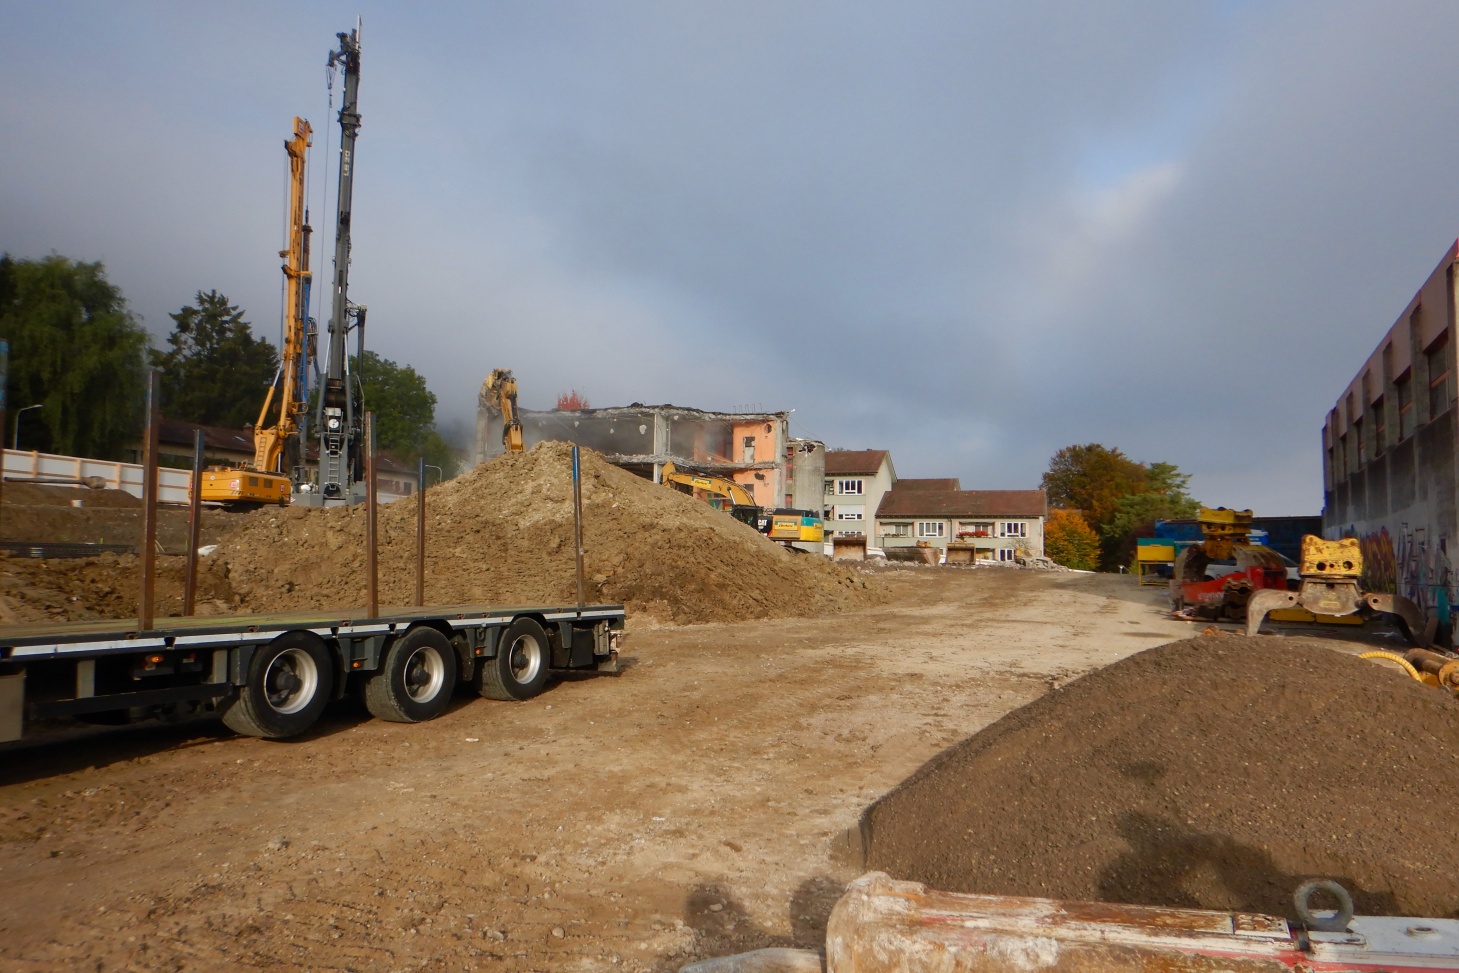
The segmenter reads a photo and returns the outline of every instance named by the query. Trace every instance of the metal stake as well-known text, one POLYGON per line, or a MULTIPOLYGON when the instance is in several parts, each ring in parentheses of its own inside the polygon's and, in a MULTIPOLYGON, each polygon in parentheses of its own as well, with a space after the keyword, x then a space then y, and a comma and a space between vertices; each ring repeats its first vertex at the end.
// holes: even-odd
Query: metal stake
POLYGON ((204 434, 199 428, 195 433, 192 481, 189 502, 188 546, 186 556, 183 615, 188 618, 194 614, 198 561, 198 549, 200 536, 201 492, 201 478, 204 462, 204 434))
POLYGON ((426 506, 426 464, 423 456, 419 460, 417 491, 417 514, 416 579, 415 602, 417 606, 424 607, 425 557, 426 506))
POLYGON ((3 492, 5 452, 3 448, 3 431, 5 427, 6 411, 6 395, 5 391, 7 384, 9 345, 8 340, 0 339, 0 503, 3 503, 3 492))
POLYGON ((377 528, 377 499, 374 412, 367 411, 365 415, 366 478, 367 499, 366 504, 367 586, 367 617, 376 619, 379 615, 378 587, 377 528))
POLYGON ((146 421, 143 460, 143 534, 141 544, 141 594, 139 601, 139 630, 146 631, 153 629, 155 609, 155 571, 158 477, 157 473, 159 373, 155 369, 149 370, 146 404, 146 421))
POLYGON ((574 508, 574 524, 576 563, 577 608, 580 613, 585 607, 584 556, 582 533, 582 514, 580 460, 579 446, 573 445, 571 449, 574 508))

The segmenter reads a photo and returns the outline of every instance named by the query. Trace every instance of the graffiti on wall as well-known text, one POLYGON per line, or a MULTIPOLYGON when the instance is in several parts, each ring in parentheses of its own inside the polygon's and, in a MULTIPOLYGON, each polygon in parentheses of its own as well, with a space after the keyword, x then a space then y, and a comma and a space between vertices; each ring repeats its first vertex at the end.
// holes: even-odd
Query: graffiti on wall
POLYGON ((1441 626, 1450 626, 1452 606, 1459 597, 1455 587, 1456 579, 1447 551, 1447 538, 1441 536, 1431 540, 1424 528, 1413 529, 1404 523, 1396 539, 1385 529, 1359 536, 1351 526, 1345 536, 1358 536, 1363 559, 1363 572, 1361 583, 1366 590, 1401 594, 1422 607, 1426 615, 1437 618, 1441 626))

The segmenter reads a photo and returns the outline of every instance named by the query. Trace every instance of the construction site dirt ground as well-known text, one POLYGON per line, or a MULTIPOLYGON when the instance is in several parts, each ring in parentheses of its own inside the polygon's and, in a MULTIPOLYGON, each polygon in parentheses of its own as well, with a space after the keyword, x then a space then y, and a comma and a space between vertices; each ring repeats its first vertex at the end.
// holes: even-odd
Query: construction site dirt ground
POLYGON ((0 970, 190 970, 257 967, 326 970, 677 970, 690 960, 771 945, 820 946, 826 914, 859 865, 844 849, 863 809, 943 749, 1081 673, 1200 630, 1167 617, 1163 589, 1138 587, 1129 577, 987 569, 887 568, 878 572, 892 595, 885 604, 816 618, 677 626, 630 622, 622 673, 565 680, 529 703, 495 703, 462 695, 448 714, 423 726, 380 722, 344 701, 309 736, 284 743, 234 737, 214 721, 63 732, 0 750, 0 970))

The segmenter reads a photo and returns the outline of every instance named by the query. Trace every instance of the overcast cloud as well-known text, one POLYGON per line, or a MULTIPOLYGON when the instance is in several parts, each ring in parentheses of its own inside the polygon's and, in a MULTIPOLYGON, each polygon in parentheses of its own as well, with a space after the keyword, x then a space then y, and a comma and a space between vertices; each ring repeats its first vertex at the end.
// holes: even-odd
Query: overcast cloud
MULTIPOLYGON (((960 476, 966 488, 1035 488, 1051 454, 1066 444, 1095 441, 1190 471, 1198 499, 1273 515, 1321 510, 1320 429, 1325 412, 1459 232, 1453 173, 1459 93, 1459 4, 1074 2, 1060 3, 495 3, 410 9, 393 4, 0 3, 0 250, 102 261, 161 344, 173 312, 201 289, 225 292, 268 338, 277 340, 286 173, 282 144, 297 113, 315 125, 311 197, 315 228, 330 227, 338 129, 327 103, 324 64, 337 32, 364 20, 352 298, 369 306, 370 345, 425 374, 446 420, 469 421, 479 383, 493 366, 513 367, 532 409, 575 387, 598 406, 667 402, 710 409, 794 409, 792 432, 845 448, 889 448, 901 476, 960 476)), ((313 270, 327 279, 332 240, 319 233, 313 270)))

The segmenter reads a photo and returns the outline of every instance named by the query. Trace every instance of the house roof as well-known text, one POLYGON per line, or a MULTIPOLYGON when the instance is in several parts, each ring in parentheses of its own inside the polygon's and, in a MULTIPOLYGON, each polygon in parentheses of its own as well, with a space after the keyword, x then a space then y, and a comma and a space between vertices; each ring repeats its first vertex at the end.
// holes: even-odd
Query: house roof
POLYGON ((1022 517, 1041 517, 1046 515, 1047 503, 1045 490, 979 490, 975 491, 915 489, 903 490, 900 482, 883 497, 876 513, 877 518, 894 517, 995 517, 999 516, 1022 517))
MULTIPOLYGON (((159 417, 158 428, 158 443, 174 446, 186 446, 190 453, 193 446, 195 430, 203 430, 205 449, 238 452, 251 455, 256 451, 252 429, 234 429, 206 426, 186 421, 159 417)), ((417 471, 415 465, 397 460, 381 450, 376 456, 377 470, 391 473, 415 475, 417 471)), ((317 441, 312 440, 305 444, 306 460, 311 463, 317 461, 318 447, 317 441)))
POLYGON ((254 450, 253 431, 206 426, 195 423, 161 417, 158 423, 158 442, 173 445, 182 445, 192 449, 195 430, 203 430, 205 448, 253 454, 254 450))
POLYGON ((854 474, 874 474, 879 471, 888 454, 886 450, 828 450, 825 456, 825 471, 827 475, 854 474))
POLYGON ((893 489, 904 490, 931 490, 948 492, 961 490, 960 478, 901 478, 895 484, 893 489))

